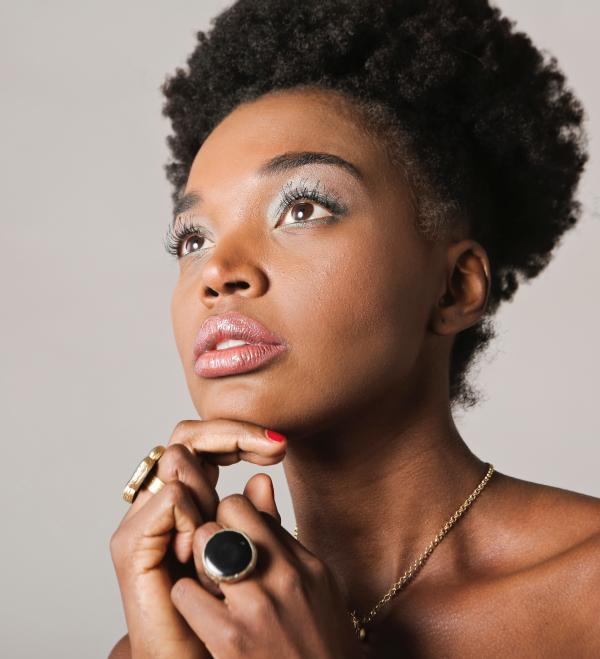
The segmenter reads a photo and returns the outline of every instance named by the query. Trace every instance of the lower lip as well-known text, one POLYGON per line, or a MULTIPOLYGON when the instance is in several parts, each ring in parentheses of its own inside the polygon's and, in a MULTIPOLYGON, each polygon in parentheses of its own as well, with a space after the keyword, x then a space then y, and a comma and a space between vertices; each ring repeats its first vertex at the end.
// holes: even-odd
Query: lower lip
POLYGON ((285 345, 260 343, 237 346, 221 350, 213 350, 202 353, 195 363, 194 370, 197 375, 209 378, 248 372, 256 369, 271 361, 287 349, 285 345))

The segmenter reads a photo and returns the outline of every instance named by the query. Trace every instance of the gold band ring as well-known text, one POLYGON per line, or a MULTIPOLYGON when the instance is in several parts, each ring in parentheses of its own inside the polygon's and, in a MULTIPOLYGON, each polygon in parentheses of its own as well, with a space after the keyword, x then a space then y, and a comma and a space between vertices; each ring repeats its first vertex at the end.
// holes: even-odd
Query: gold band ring
POLYGON ((157 476, 153 475, 143 483, 142 487, 147 490, 154 494, 158 493, 161 489, 165 487, 166 483, 157 476))
MULTIPOLYGON (((123 499, 128 503, 133 503, 142 485, 155 465, 163 454, 165 450, 165 446, 157 446, 151 450, 149 454, 140 462, 134 473, 122 492, 123 499)), ((153 477, 159 480, 157 477, 153 477)))

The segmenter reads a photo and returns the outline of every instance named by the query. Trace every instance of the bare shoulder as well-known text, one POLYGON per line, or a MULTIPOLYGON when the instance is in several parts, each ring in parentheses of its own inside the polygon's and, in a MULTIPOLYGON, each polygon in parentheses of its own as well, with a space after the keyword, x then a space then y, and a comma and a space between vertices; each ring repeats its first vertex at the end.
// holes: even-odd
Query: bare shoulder
POLYGON ((542 657, 550 659, 568 657, 600 657, 600 499, 589 495, 515 478, 496 471, 474 504, 439 548, 406 594, 410 607, 396 606, 396 626, 390 634, 400 635, 408 645, 418 639, 420 656, 442 656, 463 657, 480 656, 483 648, 485 656, 542 657))
POLYGON ((537 503, 531 511, 539 517, 539 524, 543 524, 554 537, 554 542, 547 540, 550 551, 547 556, 542 553, 537 567, 540 573, 546 572, 548 576, 560 583, 566 599, 570 602, 572 614, 585 623, 589 623, 589 631, 593 633, 600 654, 600 627, 597 623, 600 618, 600 498, 561 488, 538 484, 527 484, 538 492, 537 503))
POLYGON ((117 642, 111 651, 109 655, 108 659, 131 659, 131 650, 129 638, 128 634, 126 634, 117 642))
POLYGON ((514 518, 524 531, 531 529, 533 545, 539 549, 543 546, 549 552, 549 556, 573 549, 578 545, 589 541, 593 543, 600 533, 600 498, 586 494, 554 486, 537 483, 498 473, 500 504, 505 508, 504 513, 509 514, 511 509, 514 518))
POLYGON ((487 502, 488 510, 486 517, 487 537, 495 540, 487 545, 487 558, 491 573, 499 577, 497 581, 499 591, 507 593, 519 593, 521 601, 526 603, 519 615, 532 616, 539 611, 540 632, 551 619, 555 621, 552 633, 562 638, 570 637, 573 643, 581 643, 587 652, 592 648, 600 653, 600 626, 596 623, 600 618, 600 498, 554 486, 532 482, 498 473, 495 497, 491 488, 487 502), (494 533, 494 506, 497 525, 494 533))
MULTIPOLYGON (((507 574, 545 565, 555 561, 573 561, 585 553, 592 559, 600 541, 600 498, 563 488, 532 482, 497 472, 488 486, 487 498, 481 501, 481 514, 474 522, 484 527, 483 539, 486 546, 481 546, 481 551, 493 573, 507 574), (493 537, 494 543, 486 542, 493 537)), ((598 571, 599 567, 597 554, 587 569, 598 571)))

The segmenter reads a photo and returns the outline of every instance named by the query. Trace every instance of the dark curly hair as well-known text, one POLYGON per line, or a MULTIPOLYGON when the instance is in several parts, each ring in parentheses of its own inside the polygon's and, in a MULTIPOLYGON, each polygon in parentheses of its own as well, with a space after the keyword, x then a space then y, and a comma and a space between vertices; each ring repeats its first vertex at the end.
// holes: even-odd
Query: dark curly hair
POLYGON ((173 202, 181 195, 196 153, 215 125, 239 104, 276 90, 317 87, 337 92, 350 101, 365 129, 384 136, 392 165, 400 166, 410 182, 419 230, 432 241, 462 225, 486 249, 491 264, 491 290, 485 314, 479 322, 454 336, 449 377, 451 403, 468 407, 478 403, 478 395, 466 377, 477 356, 496 334, 491 319, 501 301, 511 300, 521 281, 536 276, 548 263, 561 235, 578 221, 582 205, 573 196, 588 157, 582 105, 569 88, 554 56, 546 56, 487 0, 249 0, 239 0, 211 20, 211 30, 197 32, 197 46, 187 60, 187 70, 180 68, 161 85, 166 100, 162 113, 172 121, 173 133, 166 138, 173 157, 165 166, 167 177, 174 187, 173 202))

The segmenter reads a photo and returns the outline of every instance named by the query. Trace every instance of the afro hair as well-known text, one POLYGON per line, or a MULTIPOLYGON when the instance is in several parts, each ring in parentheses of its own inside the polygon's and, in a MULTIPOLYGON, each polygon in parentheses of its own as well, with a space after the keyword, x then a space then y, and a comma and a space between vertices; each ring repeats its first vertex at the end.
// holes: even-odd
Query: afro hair
POLYGON ((173 202, 182 194, 195 154, 213 128, 238 105, 279 89, 315 87, 336 91, 351 101, 364 119, 391 143, 392 162, 401 165, 410 180, 420 229, 432 241, 460 224, 469 227, 469 235, 486 249, 491 265, 491 288, 485 313, 479 322, 454 336, 448 380, 452 405, 473 406, 480 398, 466 377, 476 358, 495 335, 492 317, 501 302, 511 300, 521 281, 535 277, 548 263, 561 235, 578 221, 582 205, 573 197, 588 158, 583 106, 569 88, 554 56, 544 54, 487 0, 276 0, 239 0, 211 20, 210 30, 197 32, 197 44, 183 69, 178 67, 162 86, 165 102, 162 113, 170 119, 173 131, 166 139, 173 158, 164 167, 173 188, 173 202))

